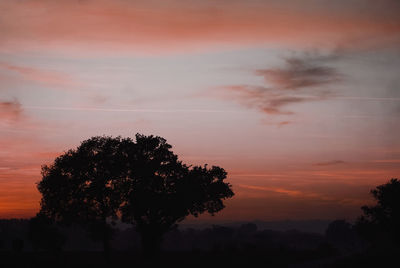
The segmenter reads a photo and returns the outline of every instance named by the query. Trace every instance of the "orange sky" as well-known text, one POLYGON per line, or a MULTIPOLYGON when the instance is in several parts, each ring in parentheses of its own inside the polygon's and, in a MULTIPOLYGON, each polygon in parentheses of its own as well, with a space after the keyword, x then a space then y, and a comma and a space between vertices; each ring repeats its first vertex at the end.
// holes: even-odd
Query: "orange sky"
POLYGON ((17 1, 5 0, 0 3, 0 218, 32 216, 38 211, 40 197, 35 184, 40 178, 40 166, 51 161, 65 150, 76 147, 81 141, 94 135, 116 135, 133 136, 136 132, 164 136, 183 161, 192 164, 219 165, 227 170, 236 195, 213 220, 253 220, 354 218, 361 213, 360 206, 370 201, 368 190, 400 174, 400 143, 397 136, 400 125, 400 80, 398 76, 400 65, 400 4, 396 1, 353 0, 251 1, 145 1, 103 0, 67 1, 33 0, 17 1))

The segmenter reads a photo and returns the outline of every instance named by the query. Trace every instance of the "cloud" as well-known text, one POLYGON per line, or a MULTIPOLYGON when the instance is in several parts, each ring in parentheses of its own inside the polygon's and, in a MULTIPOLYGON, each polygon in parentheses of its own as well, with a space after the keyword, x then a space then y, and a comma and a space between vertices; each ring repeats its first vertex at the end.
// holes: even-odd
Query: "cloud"
POLYGON ((320 166, 329 166, 343 164, 347 162, 340 160, 332 160, 334 161, 320 162, 316 163, 313 165, 320 166))
POLYGON ((95 112, 116 112, 139 113, 235 113, 236 111, 227 110, 209 109, 162 109, 164 108, 156 109, 136 108, 122 107, 124 108, 116 107, 84 107, 62 106, 25 106, 25 109, 30 110, 38 110, 61 111, 72 111, 95 112))
POLYGON ((78 83, 74 81, 69 75, 62 73, 54 71, 43 70, 43 69, 17 65, 4 62, 0 62, 0 69, 3 73, 7 72, 8 76, 3 77, 3 79, 9 79, 26 80, 26 81, 39 83, 43 85, 54 86, 60 87, 61 86, 67 86, 70 90, 71 86, 78 85, 78 83))
POLYGON ((260 69, 255 72, 258 75, 263 76, 266 82, 272 84, 275 88, 279 89, 296 90, 308 87, 315 87, 320 86, 338 81, 340 77, 335 68, 323 66, 317 66, 312 59, 304 59, 291 57, 285 60, 286 64, 285 68, 260 69))
POLYGON ((282 121, 277 124, 279 127, 287 125, 291 123, 290 121, 282 121))
MULTIPOLYGON (((243 189, 259 191, 264 192, 280 194, 284 195, 301 200, 305 200, 307 199, 314 200, 318 200, 324 202, 332 202, 340 204, 355 204, 360 205, 365 201, 353 197, 349 198, 343 197, 342 198, 331 195, 327 195, 323 193, 314 192, 288 189, 283 187, 279 187, 261 186, 255 185, 239 184, 238 186, 243 189)), ((246 195, 251 196, 249 193, 246 195)))
POLYGON ((370 162, 377 163, 386 163, 384 164, 389 163, 389 164, 396 163, 400 163, 400 159, 381 159, 379 160, 373 160, 370 162))
POLYGON ((264 87, 246 86, 232 86, 230 87, 225 87, 225 89, 229 91, 230 97, 236 101, 250 108, 255 108, 267 114, 276 115, 288 115, 293 113, 291 111, 283 110, 282 108, 287 105, 292 104, 304 102, 310 99, 307 97, 291 96, 277 92, 272 89, 264 87))
POLYGON ((22 112, 21 104, 16 100, 12 101, 1 101, 0 99, 0 122, 14 122, 18 121, 23 117, 22 112))
POLYGON ((291 123, 290 121, 282 121, 278 123, 279 125, 280 126, 287 125, 291 123))
POLYGON ((294 113, 284 108, 290 105, 307 102, 324 100, 328 98, 330 93, 326 86, 336 83, 342 80, 341 75, 335 68, 326 66, 326 63, 321 63, 324 58, 326 62, 330 58, 335 58, 328 55, 327 57, 316 54, 312 55, 305 54, 303 57, 297 57, 285 58, 285 68, 277 68, 259 69, 254 72, 256 75, 264 77, 265 82, 265 86, 240 85, 226 86, 222 88, 227 94, 222 97, 233 100, 249 108, 254 108, 266 114, 273 115, 290 115, 294 113))
POLYGON ((291 196, 300 196, 304 195, 304 193, 300 191, 296 190, 291 190, 283 188, 275 187, 259 186, 253 185, 239 184, 238 186, 242 188, 253 190, 266 191, 270 192, 274 192, 284 194, 291 196))
POLYGON ((239 86, 231 86, 223 87, 222 89, 227 92, 227 96, 224 97, 235 101, 249 108, 255 108, 260 111, 266 114, 273 115, 290 115, 294 113, 284 109, 287 105, 320 100, 325 98, 322 96, 296 96, 288 95, 284 93, 277 92, 270 88, 245 85, 239 86))
POLYGON ((317 45, 329 46, 333 44, 357 48, 375 44, 395 47, 399 40, 400 24, 400 5, 394 1, 368 1, 362 0, 348 1, 344 0, 334 1, 323 0, 319 1, 259 1, 255 0, 243 1, 228 0, 216 1, 207 0, 201 1, 185 1, 169 0, 151 1, 99 0, 95 1, 61 0, 57 1, 43 0, 17 1, 11 0, 2 0, 0 4, 1 19, 0 30, 1 35, 0 50, 43 50, 52 49, 64 51, 83 50, 87 53, 112 51, 157 52, 200 50, 225 46, 239 47, 263 43, 283 45, 290 47, 317 45))
POLYGON ((291 124, 295 122, 291 121, 277 121, 266 119, 264 119, 263 122, 264 125, 272 125, 278 127, 278 128, 286 126, 291 124))

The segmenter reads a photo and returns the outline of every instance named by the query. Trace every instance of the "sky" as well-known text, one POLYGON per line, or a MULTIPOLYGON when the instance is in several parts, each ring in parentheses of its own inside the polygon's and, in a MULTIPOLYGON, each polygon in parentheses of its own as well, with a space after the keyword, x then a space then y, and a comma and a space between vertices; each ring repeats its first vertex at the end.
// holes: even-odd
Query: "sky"
POLYGON ((222 166, 228 173, 228 182, 232 184, 236 197, 226 201, 226 208, 215 216, 202 218, 209 221, 226 220, 261 220, 354 219, 361 214, 360 206, 373 202, 368 190, 400 175, 400 30, 400 1, 338 0, 264 1, 212 0, 148 0, 144 1, 112 0, 0 0, 0 218, 31 217, 38 213, 40 197, 35 185, 41 178, 41 165, 50 164, 60 154, 92 136, 105 135, 134 137, 135 133, 159 135, 167 139, 183 163, 198 165, 208 164, 222 166))

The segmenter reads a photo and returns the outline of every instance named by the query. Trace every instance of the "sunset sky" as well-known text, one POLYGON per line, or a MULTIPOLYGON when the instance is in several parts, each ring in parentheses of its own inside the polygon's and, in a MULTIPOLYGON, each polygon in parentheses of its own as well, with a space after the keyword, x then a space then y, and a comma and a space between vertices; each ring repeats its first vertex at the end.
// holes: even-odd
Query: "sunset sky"
POLYGON ((64 151, 78 146, 81 141, 95 135, 132 136, 137 132, 165 137, 183 162, 198 165, 207 163, 225 168, 236 195, 213 220, 352 219, 361 214, 360 206, 371 201, 369 194, 370 189, 400 175, 400 1, 342 0, 263 1, 259 0, 187 0, 183 1, 157 0, 136 1, 122 0, 0 0, 0 218, 34 216, 38 210, 40 197, 35 183, 39 181, 41 165, 50 163, 64 151))

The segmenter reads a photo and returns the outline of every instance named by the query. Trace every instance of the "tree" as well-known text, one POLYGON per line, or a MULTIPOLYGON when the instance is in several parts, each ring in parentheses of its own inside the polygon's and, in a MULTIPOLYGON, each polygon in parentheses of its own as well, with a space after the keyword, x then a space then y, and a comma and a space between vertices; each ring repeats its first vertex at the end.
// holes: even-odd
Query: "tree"
POLYGON ((363 214, 357 221, 356 225, 358 230, 368 239, 374 243, 379 241, 386 243, 390 241, 396 243, 400 243, 400 183, 399 179, 392 179, 387 183, 376 187, 376 189, 371 190, 371 193, 377 202, 377 204, 373 206, 362 206, 363 214))
POLYGON ((179 161, 177 156, 169 149, 173 148, 163 138, 155 136, 147 136, 136 134, 136 142, 125 148, 128 156, 128 164, 126 180, 123 188, 127 190, 124 196, 124 203, 121 208, 122 220, 135 225, 137 230, 141 235, 143 252, 147 256, 157 254, 164 234, 177 226, 178 222, 182 221, 186 216, 191 215, 196 217, 200 214, 207 212, 213 215, 224 208, 223 200, 234 195, 230 184, 224 182, 227 174, 224 169, 214 166, 210 168, 203 166, 188 166, 179 161))
POLYGON ((94 240, 101 240, 103 243, 104 251, 107 259, 110 249, 110 242, 113 230, 109 222, 117 219, 117 213, 122 202, 118 188, 119 182, 122 178, 124 167, 124 158, 122 152, 121 146, 131 141, 126 139, 107 137, 94 137, 82 142, 80 146, 76 149, 72 149, 57 157, 52 165, 46 165, 42 166, 42 179, 38 184, 38 189, 42 195, 40 215, 58 223, 67 224, 78 224, 84 227, 89 233, 94 240))
POLYGON ((171 150, 172 146, 167 143, 165 139, 157 136, 147 136, 136 134, 136 142, 129 138, 93 137, 82 142, 78 149, 70 150, 56 158, 52 165, 46 165, 42 167, 42 179, 37 186, 42 196, 40 214, 56 223, 73 224, 78 224, 86 228, 94 239, 102 239, 107 258, 110 248, 110 242, 113 232, 112 226, 120 215, 122 221, 133 224, 141 235, 143 250, 146 256, 157 253, 164 234, 173 228, 188 215, 197 215, 207 212, 213 215, 224 208, 223 200, 234 195, 230 184, 225 182, 227 174, 224 169, 214 166, 188 166, 179 161, 177 156, 171 150))

